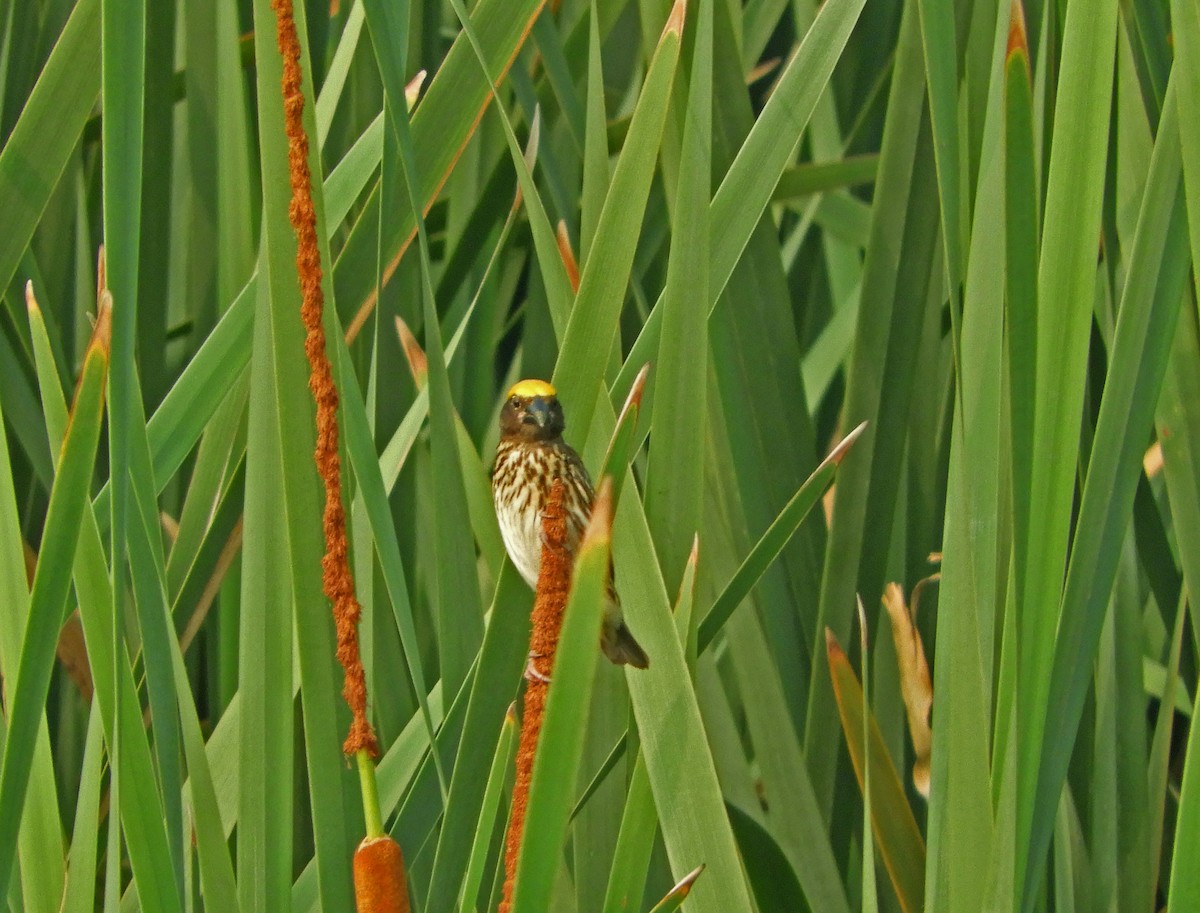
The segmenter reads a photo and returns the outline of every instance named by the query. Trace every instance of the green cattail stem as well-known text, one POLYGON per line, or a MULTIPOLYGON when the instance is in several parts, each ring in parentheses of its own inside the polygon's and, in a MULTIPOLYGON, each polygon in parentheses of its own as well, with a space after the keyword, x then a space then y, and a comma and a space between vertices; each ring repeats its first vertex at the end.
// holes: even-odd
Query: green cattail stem
POLYGON ((384 836, 382 817, 378 795, 375 765, 370 753, 365 749, 360 749, 355 754, 359 775, 363 804, 367 839, 384 836))

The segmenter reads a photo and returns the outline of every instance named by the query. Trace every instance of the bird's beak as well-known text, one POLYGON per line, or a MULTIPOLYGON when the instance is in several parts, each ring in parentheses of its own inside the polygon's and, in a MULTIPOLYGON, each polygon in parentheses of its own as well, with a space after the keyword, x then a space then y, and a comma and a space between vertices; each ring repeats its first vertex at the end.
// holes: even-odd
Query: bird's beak
POLYGON ((535 396, 530 401, 526 407, 522 421, 527 424, 537 424, 539 428, 545 428, 550 420, 550 407, 548 402, 543 397, 535 396))

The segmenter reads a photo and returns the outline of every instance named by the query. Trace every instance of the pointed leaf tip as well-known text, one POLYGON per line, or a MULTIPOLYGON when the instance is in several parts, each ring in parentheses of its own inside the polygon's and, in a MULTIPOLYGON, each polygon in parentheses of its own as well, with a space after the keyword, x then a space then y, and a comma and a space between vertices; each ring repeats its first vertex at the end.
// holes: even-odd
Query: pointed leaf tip
POLYGON ((856 593, 857 610, 860 626, 860 637, 861 647, 863 652, 864 662, 869 654, 869 648, 868 625, 865 609, 860 594, 856 593))
POLYGON ((838 655, 845 655, 834 633, 828 625, 825 629, 827 652, 831 661, 838 655))
POLYGON ((1007 49, 1006 55, 1009 60, 1016 53, 1023 53, 1028 66, 1028 47, 1025 17, 1021 0, 1012 0, 1011 7, 1007 49))
POLYGON ((695 568, 698 564, 699 540, 699 535, 697 531, 694 535, 693 543, 687 563, 690 567, 695 568))
POLYGON ((857 426, 838 443, 830 453, 826 459, 839 466, 842 460, 865 430, 868 425, 868 421, 863 421, 857 426))
POLYGON ((421 90, 427 76, 427 70, 421 69, 406 86, 404 90, 406 105, 410 113, 416 105, 420 95, 421 90))
MULTIPOLYGON (((540 132, 540 106, 535 106, 528 139, 522 156, 528 170, 532 173, 536 165, 540 132)), ((524 197, 520 183, 518 181, 511 210, 515 214, 521 207, 524 197)))
POLYGON ((572 248, 565 220, 560 220, 557 225, 555 234, 558 248, 569 281, 574 292, 578 293, 580 280, 578 263, 572 248))
POLYGON ((674 886, 667 896, 671 897, 684 898, 689 894, 692 887, 696 881, 706 868, 706 864, 702 863, 686 875, 674 886))
POLYGON ((428 363, 427 358, 421 346, 402 317, 396 315, 395 326, 413 379, 418 388, 422 388, 425 384, 428 371, 428 363))
POLYGON ((667 35, 672 34, 677 38, 681 37, 685 22, 686 16, 686 0, 676 0, 667 19, 662 36, 665 39, 667 35))
POLYGON ((613 480, 611 475, 605 475, 601 480, 596 492, 593 504, 591 516, 580 547, 581 551, 595 543, 606 542, 610 539, 613 513, 613 480))
POLYGON ((32 281, 28 279, 25 288, 25 295, 28 313, 31 315, 35 314, 40 316, 41 312, 39 304, 36 298, 32 281))
POLYGON ((632 384, 629 392, 618 416, 604 465, 609 466, 614 453, 614 448, 630 422, 636 424, 651 364, 647 363, 639 372, 632 384))
POLYGON ((621 413, 621 419, 634 407, 640 408, 649 374, 652 365, 648 362, 639 370, 632 384, 621 413))
POLYGON ((101 352, 107 358, 110 352, 111 344, 111 319, 113 300, 111 293, 106 289, 102 289, 99 296, 96 320, 88 348, 89 353, 94 349, 101 352))
POLYGON ((540 105, 535 107, 524 155, 525 162, 531 173, 536 165, 540 138, 541 122, 540 105))

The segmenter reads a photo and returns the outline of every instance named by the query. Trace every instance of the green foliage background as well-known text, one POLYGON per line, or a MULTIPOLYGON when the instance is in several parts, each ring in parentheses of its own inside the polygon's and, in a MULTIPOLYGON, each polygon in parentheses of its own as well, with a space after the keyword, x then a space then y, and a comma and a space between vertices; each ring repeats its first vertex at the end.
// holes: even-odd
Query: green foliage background
MULTIPOLYGON (((339 0, 298 6, 327 301, 326 326, 339 386, 348 503, 385 821, 404 849, 416 910, 494 910, 500 886, 517 699, 528 636, 530 593, 504 559, 487 480, 502 395, 521 376, 553 377, 567 409, 569 438, 596 472, 607 458, 622 487, 610 544, 629 623, 653 659, 647 673, 595 666, 587 623, 569 625, 563 681, 578 706, 553 705, 518 882, 517 911, 649 910, 692 868, 707 866, 683 906, 691 911, 1197 911, 1200 898, 1200 729, 1191 726, 1200 650, 1200 328, 1194 262, 1200 261, 1200 4, 1195 0, 1040 0, 1014 9, 999 0, 688 0, 681 34, 664 0, 339 0), (943 560, 918 619, 934 678, 932 797, 919 798, 882 588, 928 577, 934 550, 943 560), (866 689, 840 678, 852 725, 843 733, 824 646, 826 628, 848 649, 866 689), (618 412, 643 364, 653 365, 640 411, 609 452, 618 412), (827 512, 818 506, 835 470, 821 459, 860 421, 868 426, 841 463, 827 512), (429 363, 415 380, 397 339, 397 316, 417 334, 429 363), (846 743, 873 745, 866 790, 856 782, 846 743), (420 69, 429 75, 412 112, 404 88, 420 69), (575 291, 555 231, 581 267, 575 291)), ((348 720, 320 576, 320 504, 298 303, 273 14, 268 0, 2 0, 0 55, 0 659, 4 705, 0 783, 0 903, 15 911, 350 910, 350 857, 365 828, 356 775, 339 750, 348 720), (110 354, 89 345, 101 242, 113 306, 110 354)), ((596 604, 604 554, 580 567, 579 613, 596 604)))

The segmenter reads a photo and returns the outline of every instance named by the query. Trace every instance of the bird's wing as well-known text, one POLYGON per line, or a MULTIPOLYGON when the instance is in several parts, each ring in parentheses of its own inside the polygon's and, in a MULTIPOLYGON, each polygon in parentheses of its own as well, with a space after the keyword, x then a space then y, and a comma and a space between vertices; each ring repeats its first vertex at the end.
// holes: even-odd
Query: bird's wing
POLYGON ((567 510, 569 548, 572 553, 576 553, 590 519, 594 495, 591 479, 582 461, 574 450, 564 444, 565 455, 564 466, 564 481, 567 487, 565 494, 565 506, 567 510))
MULTIPOLYGON (((566 482, 572 488, 567 493, 566 499, 568 512, 568 535, 569 547, 573 555, 578 555, 578 548, 590 519, 594 498, 594 489, 586 468, 576 452, 564 444, 566 452, 566 482)), ((613 583, 614 577, 612 560, 610 555, 607 589, 609 602, 614 606, 619 606, 619 600, 613 583)))

